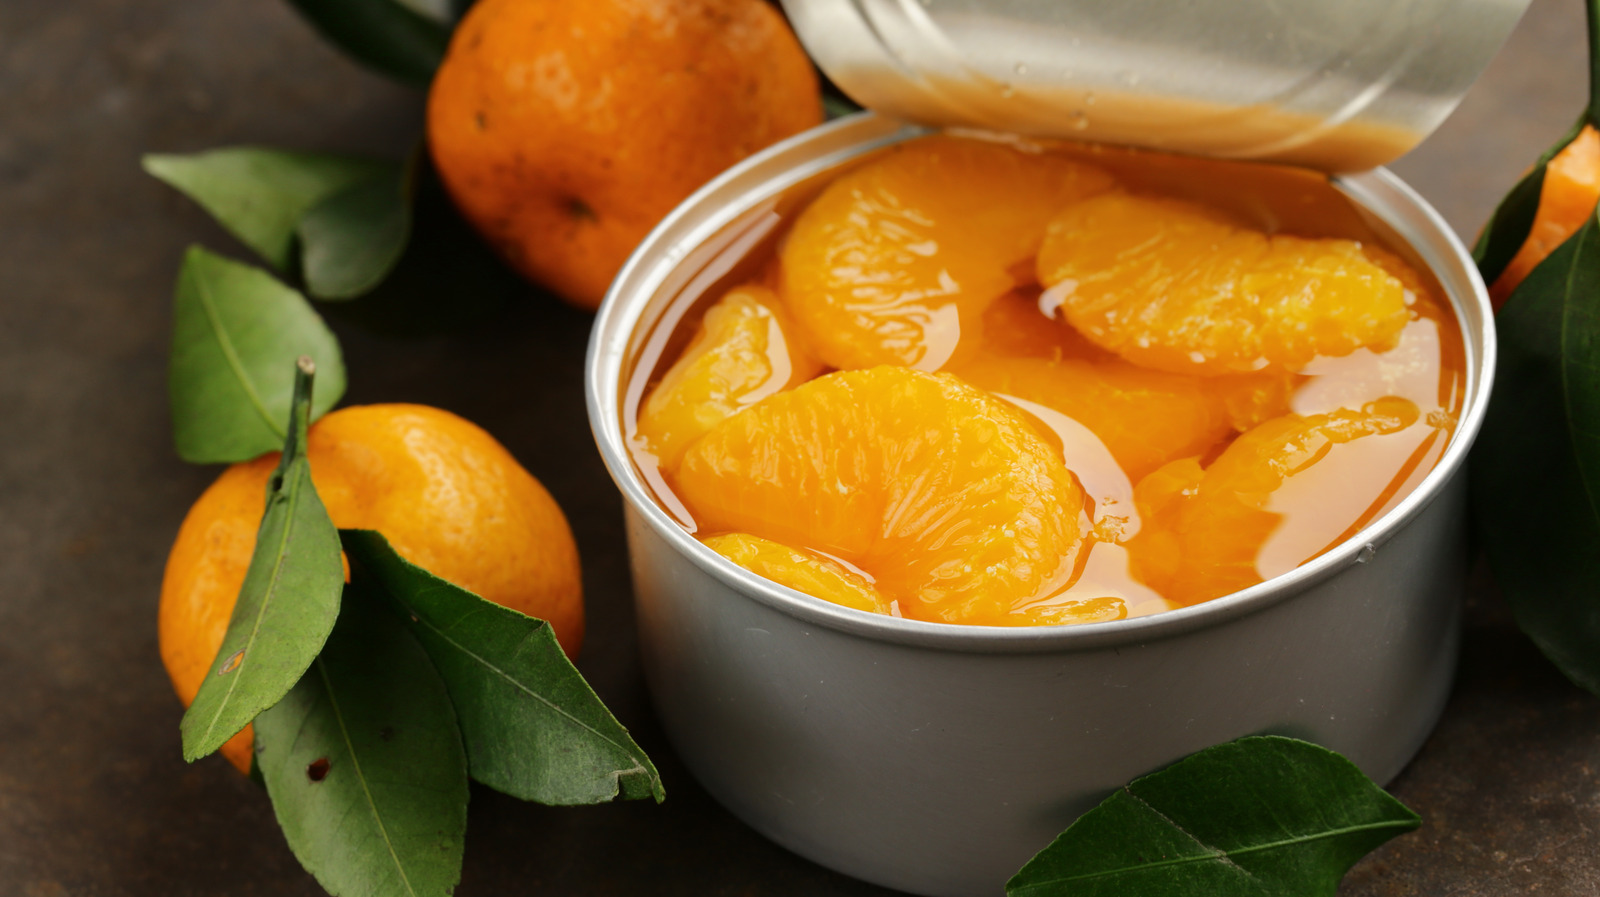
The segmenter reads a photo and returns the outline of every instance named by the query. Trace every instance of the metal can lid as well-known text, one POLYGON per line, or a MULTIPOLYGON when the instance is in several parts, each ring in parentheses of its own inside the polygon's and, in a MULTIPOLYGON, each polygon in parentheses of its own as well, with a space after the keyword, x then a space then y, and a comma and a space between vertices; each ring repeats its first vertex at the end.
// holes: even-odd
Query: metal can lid
POLYGON ((1417 145, 1451 112, 1512 30, 1531 0, 781 0, 791 22, 815 61, 844 92, 866 107, 916 123, 1002 131, 1029 136, 1121 144, 1216 157, 1282 162, 1334 172, 1367 170, 1390 161, 1417 145))

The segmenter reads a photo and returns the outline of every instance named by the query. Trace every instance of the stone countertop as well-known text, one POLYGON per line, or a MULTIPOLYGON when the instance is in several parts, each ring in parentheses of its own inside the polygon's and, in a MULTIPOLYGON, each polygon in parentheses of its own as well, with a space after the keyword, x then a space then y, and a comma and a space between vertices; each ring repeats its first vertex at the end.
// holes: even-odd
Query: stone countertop
MULTIPOLYGON (((183 247, 196 241, 243 258, 247 254, 191 204, 139 172, 139 154, 245 143, 395 155, 420 135, 420 96, 365 73, 332 52, 279 0, 5 0, 0 6, 0 417, 8 427, 0 468, 0 897, 321 895, 287 850, 263 793, 217 758, 186 766, 179 757, 178 708, 156 654, 155 608, 165 555, 185 510, 217 472, 180 463, 171 449, 164 385, 171 287, 183 247)), ((441 405, 484 425, 547 485, 568 513, 584 558, 591 631, 579 667, 658 763, 671 796, 668 802, 551 810, 474 789, 461 894, 862 895, 891 893, 829 872, 777 848, 729 816, 697 787, 664 742, 639 676, 618 498, 587 435, 580 371, 590 318, 524 287, 503 310, 459 333, 419 337, 373 332, 355 310, 329 312, 352 373, 347 403, 407 401, 441 405)), ((1600 701, 1567 684, 1517 631, 1481 571, 1471 595, 1458 685, 1438 730, 1391 790, 1426 818, 1424 827, 1367 857, 1344 882, 1343 896, 1600 894, 1600 701)), ((1428 142, 1395 166, 1468 239, 1522 170, 1570 124, 1584 100, 1582 4, 1577 0, 1536 0, 1517 33, 1460 109, 1428 142)))

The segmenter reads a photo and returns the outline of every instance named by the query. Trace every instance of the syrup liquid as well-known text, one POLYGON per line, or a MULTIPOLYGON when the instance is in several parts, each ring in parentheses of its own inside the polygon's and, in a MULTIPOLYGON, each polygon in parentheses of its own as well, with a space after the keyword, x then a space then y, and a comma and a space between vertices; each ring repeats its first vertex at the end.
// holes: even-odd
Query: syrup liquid
MULTIPOLYGON (((1420 277, 1423 297, 1407 296, 1412 316, 1394 347, 1380 353, 1364 348, 1342 357, 1320 357, 1302 369, 1288 409, 1303 417, 1357 408, 1391 395, 1413 402, 1420 413, 1416 422, 1395 431, 1328 445, 1268 497, 1264 509, 1278 519, 1255 548, 1254 580, 1278 576, 1344 542, 1402 500, 1433 469, 1448 445, 1464 400, 1465 356, 1460 329, 1437 282, 1403 242, 1393 238, 1322 175, 1293 168, 1199 159, 1096 146, 1052 144, 1047 149, 1107 169, 1128 192, 1174 197, 1211 206, 1268 233, 1348 239, 1383 247, 1409 264, 1420 277)), ((643 403, 693 338, 708 308, 736 285, 780 283, 778 249, 792 221, 832 178, 870 160, 871 155, 758 205, 678 264, 666 303, 658 302, 636 335, 623 404, 624 429, 634 462, 662 506, 687 529, 703 537, 690 510, 674 495, 657 459, 638 432, 643 403)), ((1057 449, 1089 498, 1080 531, 1090 534, 1064 566, 1070 573, 1047 593, 1018 600, 1013 619, 980 621, 1005 625, 1111 619, 1159 612, 1190 601, 1175 588, 1164 593, 1139 576, 1128 545, 1144 525, 1135 496, 1136 483, 1093 431, 1072 417, 1044 405, 997 391, 1057 449)), ((995 302, 1000 311, 1055 335, 1070 327, 1059 319, 1060 296, 1024 283, 995 302)), ((963 355, 961 324, 953 309, 925 330, 930 344, 918 367, 938 372, 963 355)), ((789 371, 789 353, 775 327, 766 347, 773 371, 789 371)), ((813 546, 795 546, 834 562, 871 581, 871 574, 813 546)), ((741 400, 750 405, 786 384, 787 374, 741 400)), ((1235 438, 1230 436, 1200 459, 1207 466, 1235 438)))

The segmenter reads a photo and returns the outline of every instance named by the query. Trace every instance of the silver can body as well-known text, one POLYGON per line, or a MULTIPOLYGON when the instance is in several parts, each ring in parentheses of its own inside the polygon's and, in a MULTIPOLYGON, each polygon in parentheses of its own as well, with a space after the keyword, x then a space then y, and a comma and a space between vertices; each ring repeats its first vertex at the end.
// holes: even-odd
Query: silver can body
POLYGON ((992 129, 1029 135, 1141 146, 1193 154, 1294 163, 1327 171, 1362 171, 1387 163, 1413 147, 1447 116, 1508 36, 1529 0, 1276 0, 1272 2, 1125 0, 782 0, 786 11, 810 54, 842 89, 867 108, 917 123, 992 129))
POLYGON ((1466 532, 1463 460, 1484 414, 1495 360, 1487 293, 1464 249, 1436 214, 1397 179, 1381 170, 1337 182, 1371 220, 1432 270, 1457 314, 1466 344, 1466 397, 1454 438, 1434 470, 1410 495, 1346 543, 1281 577, 1197 606, 1112 623, 1015 629, 946 625, 866 614, 803 595, 744 571, 699 543, 656 502, 625 449, 622 420, 628 366, 679 290, 705 277, 724 251, 776 227, 772 203, 786 190, 875 149, 922 133, 868 113, 799 136, 743 163, 697 193, 658 228, 621 272, 596 322, 588 359, 588 403, 597 444, 624 497, 644 667, 655 704, 673 745, 701 783, 732 812, 776 842, 827 866, 876 883, 925 895, 1000 895, 1007 878, 1081 814, 1125 782, 1213 744, 1250 734, 1273 733, 1303 738, 1342 752, 1380 783, 1393 777, 1418 749, 1444 706, 1456 660, 1466 532))

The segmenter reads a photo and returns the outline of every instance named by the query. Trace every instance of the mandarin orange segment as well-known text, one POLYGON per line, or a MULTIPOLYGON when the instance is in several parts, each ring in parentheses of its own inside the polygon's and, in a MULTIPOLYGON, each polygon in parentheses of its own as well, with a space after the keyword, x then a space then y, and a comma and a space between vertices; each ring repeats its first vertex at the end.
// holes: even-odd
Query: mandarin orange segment
POLYGON ((1159 468, 1135 488, 1136 500, 1145 516, 1140 534, 1129 543, 1136 575, 1171 601, 1188 605, 1238 591, 1317 556, 1370 517, 1401 470, 1401 465, 1369 463, 1385 456, 1375 439, 1404 431, 1419 420, 1418 406, 1406 399, 1386 397, 1357 410, 1343 409, 1324 415, 1278 417, 1240 436, 1197 478, 1194 458, 1159 468), (1295 557, 1269 563, 1265 556, 1273 539, 1293 530, 1295 557))
POLYGON ((1592 125, 1586 124, 1575 138, 1548 163, 1533 224, 1525 242, 1490 288, 1491 303, 1496 311, 1532 270, 1582 226, 1600 199, 1600 136, 1592 125))
MULTIPOLYGON (((1135 480, 1173 458, 1201 453, 1233 430, 1226 403, 1200 379, 1145 369, 1117 360, 1097 364, 1075 359, 1054 360, 1019 358, 985 360, 952 371, 972 384, 1004 398, 1013 397, 1048 407, 1084 425, 1098 437, 1128 477, 1135 480)), ((1088 479, 1073 457, 1066 462, 1083 479, 1088 479)))
POLYGON ((962 331, 989 303, 1018 283, 1016 268, 1036 254, 1046 225, 1062 207, 1111 188, 1112 178, 1099 169, 1061 157, 976 139, 938 136, 901 144, 831 183, 797 219, 782 250, 785 300, 824 362, 838 369, 856 369, 892 363, 936 371, 954 349, 962 331))
POLYGON ((965 328, 961 342, 943 370, 952 371, 981 360, 1016 358, 1064 359, 1071 358, 1097 362, 1116 358, 1113 354, 1091 343, 1070 326, 1062 326, 1040 305, 1040 290, 1035 284, 1014 288, 990 304, 973 325, 965 328))
POLYGON ((1057 452, 1004 403, 954 377, 895 367, 827 374, 787 392, 779 393, 720 423, 687 450, 673 483, 703 532, 743 532, 840 559, 870 574, 881 592, 908 617, 956 623, 996 623, 1020 603, 1067 585, 1085 498, 1057 452))
POLYGON ((1040 281, 1059 300, 1066 320, 1091 341, 1138 365, 1166 371, 1207 376, 1263 370, 1296 371, 1320 356, 1342 356, 1362 347, 1382 348, 1392 342, 1408 319, 1403 283, 1366 257, 1356 241, 1269 235, 1244 226, 1215 211, 1186 201, 1109 193, 1069 207, 1051 222, 1037 261, 1040 281))
POLYGON ((1242 433, 1270 420, 1290 413, 1295 392, 1308 378, 1297 374, 1285 372, 1265 372, 1256 374, 1234 375, 1210 378, 1203 381, 1211 395, 1221 402, 1234 429, 1242 433))
POLYGON ((830 558, 743 533, 730 533, 701 539, 703 544, 742 567, 776 583, 833 603, 873 613, 891 614, 891 603, 867 577, 830 558))
POLYGON ((764 286, 748 285, 733 289, 707 311, 699 329, 683 353, 650 394, 640 412, 633 439, 657 458, 664 470, 674 470, 686 447, 717 423, 770 394, 808 380, 821 371, 820 363, 794 339, 793 325, 774 293, 764 286))

